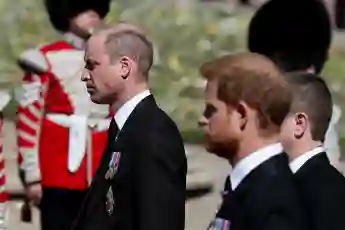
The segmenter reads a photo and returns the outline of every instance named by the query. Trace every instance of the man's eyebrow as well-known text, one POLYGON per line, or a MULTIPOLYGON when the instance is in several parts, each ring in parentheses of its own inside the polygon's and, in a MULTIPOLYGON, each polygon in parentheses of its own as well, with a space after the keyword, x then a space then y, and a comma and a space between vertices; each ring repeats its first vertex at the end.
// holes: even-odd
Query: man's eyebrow
POLYGON ((95 64, 99 64, 99 62, 95 60, 90 57, 85 57, 84 60, 86 63, 95 64))

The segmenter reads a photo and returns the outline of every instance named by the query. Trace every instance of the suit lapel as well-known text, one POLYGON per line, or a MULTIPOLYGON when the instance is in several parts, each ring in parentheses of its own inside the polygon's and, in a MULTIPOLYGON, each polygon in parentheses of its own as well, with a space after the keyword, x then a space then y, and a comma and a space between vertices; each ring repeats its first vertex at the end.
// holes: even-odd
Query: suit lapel
POLYGON ((302 166, 295 174, 295 176, 299 177, 304 175, 306 173, 311 170, 317 166, 324 165, 330 165, 330 162, 325 152, 323 152, 316 155, 311 158, 306 162, 302 166))
POLYGON ((108 133, 109 137, 106 150, 103 154, 102 158, 104 158, 100 166, 101 170, 100 174, 104 177, 104 175, 114 152, 119 151, 125 148, 127 148, 126 143, 126 139, 131 137, 131 132, 135 131, 138 127, 138 122, 140 122, 144 116, 147 116, 155 105, 157 107, 154 99, 152 95, 149 95, 140 102, 129 116, 123 126, 121 130, 115 131, 113 130, 108 133))
POLYGON ((124 125, 117 135, 111 126, 108 133, 108 139, 107 146, 102 156, 102 160, 91 185, 87 196, 85 200, 90 204, 85 204, 87 209, 84 219, 91 215, 94 208, 96 206, 101 202, 103 202, 108 189, 110 188, 107 186, 109 183, 105 176, 109 167, 109 163, 111 159, 114 152, 121 151, 128 148, 125 144, 127 143, 127 138, 131 138, 131 133, 135 131, 139 126, 138 125, 142 120, 145 116, 149 116, 154 109, 157 109, 157 105, 152 94, 141 101, 135 108, 126 121, 124 125))
POLYGON ((104 172, 105 167, 104 166, 108 159, 112 148, 113 148, 112 142, 115 138, 115 134, 118 130, 115 125, 115 123, 114 119, 112 119, 108 132, 108 137, 107 144, 101 158, 100 165, 99 165, 91 183, 88 189, 87 195, 86 196, 83 202, 77 217, 74 223, 75 226, 81 226, 84 224, 79 222, 82 221, 89 215, 91 210, 92 210, 92 207, 96 204, 94 198, 92 197, 99 194, 99 193, 96 188, 96 184, 97 186, 102 181, 102 176, 104 172))
POLYGON ((125 141, 125 140, 131 136, 130 133, 136 130, 141 122, 148 116, 156 109, 157 109, 157 105, 153 96, 149 95, 140 102, 129 116, 123 126, 119 134, 115 143, 115 149, 120 149, 124 147, 125 141))
POLYGON ((265 178, 270 174, 278 169, 278 170, 286 164, 286 168, 288 164, 288 159, 286 154, 285 153, 281 153, 270 158, 262 163, 248 174, 237 187, 234 191, 235 196, 239 199, 243 198, 247 196, 248 192, 253 192, 250 187, 257 183, 261 183, 263 178, 265 178))

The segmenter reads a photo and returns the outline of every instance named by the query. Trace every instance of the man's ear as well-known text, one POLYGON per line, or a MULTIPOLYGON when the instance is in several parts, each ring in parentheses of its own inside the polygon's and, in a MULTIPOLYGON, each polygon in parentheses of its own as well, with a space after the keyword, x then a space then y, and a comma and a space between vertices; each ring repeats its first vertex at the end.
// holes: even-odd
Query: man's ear
POLYGON ((238 117, 237 118, 237 119, 239 123, 240 129, 243 130, 248 122, 249 108, 246 103, 245 103, 241 101, 235 107, 234 113, 235 111, 238 117))
POLYGON ((296 139, 298 139, 302 138, 307 131, 310 127, 308 116, 304 113, 297 113, 295 114, 295 118, 294 120, 295 124, 294 135, 296 139))
POLYGON ((120 70, 120 74, 123 79, 127 79, 129 75, 131 68, 130 59, 128 57, 124 56, 120 59, 121 68, 120 70))

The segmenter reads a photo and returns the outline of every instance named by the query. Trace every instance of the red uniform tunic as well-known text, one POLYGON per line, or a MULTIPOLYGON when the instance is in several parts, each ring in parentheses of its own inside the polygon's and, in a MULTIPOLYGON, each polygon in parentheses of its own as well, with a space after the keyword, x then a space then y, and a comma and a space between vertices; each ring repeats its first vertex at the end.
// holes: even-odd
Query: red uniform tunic
POLYGON ((5 162, 3 154, 3 146, 4 126, 3 114, 2 112, 4 108, 8 103, 10 101, 10 97, 8 93, 5 91, 0 90, 0 137, 1 135, 0 142, 0 230, 5 229, 6 229, 7 225, 7 209, 6 207, 8 199, 8 192, 6 188, 6 177, 5 166, 5 162))
POLYGON ((23 82, 20 88, 16 90, 16 97, 19 103, 17 125, 19 156, 21 167, 25 172, 25 179, 26 183, 41 181, 43 186, 65 189, 83 190, 87 187, 97 167, 106 144, 107 132, 110 122, 109 106, 93 104, 90 100, 85 85, 80 79, 84 66, 84 50, 75 48, 71 43, 64 41, 58 41, 35 50, 29 50, 23 53, 21 60, 33 66, 33 69, 40 69, 39 74, 32 73, 37 71, 28 72, 24 75, 23 82))

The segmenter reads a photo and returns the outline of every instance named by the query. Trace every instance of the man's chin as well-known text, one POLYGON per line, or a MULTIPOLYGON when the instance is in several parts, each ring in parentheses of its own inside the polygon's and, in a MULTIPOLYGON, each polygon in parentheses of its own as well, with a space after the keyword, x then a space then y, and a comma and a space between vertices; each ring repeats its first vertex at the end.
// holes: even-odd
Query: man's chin
POLYGON ((214 153, 214 151, 212 147, 211 147, 207 144, 205 144, 204 147, 205 148, 207 152, 212 153, 214 153))
POLYGON ((211 153, 217 156, 222 158, 229 159, 234 152, 234 151, 230 150, 232 149, 227 147, 229 146, 225 146, 220 144, 213 144, 205 142, 204 146, 207 152, 211 153))
POLYGON ((98 96, 94 94, 90 94, 90 98, 93 103, 98 104, 104 104, 106 103, 102 103, 102 99, 100 97, 96 97, 98 96))
POLYGON ((204 148, 205 146, 206 151, 219 157, 224 157, 224 151, 220 151, 220 149, 219 149, 215 146, 211 144, 205 143, 204 148))

